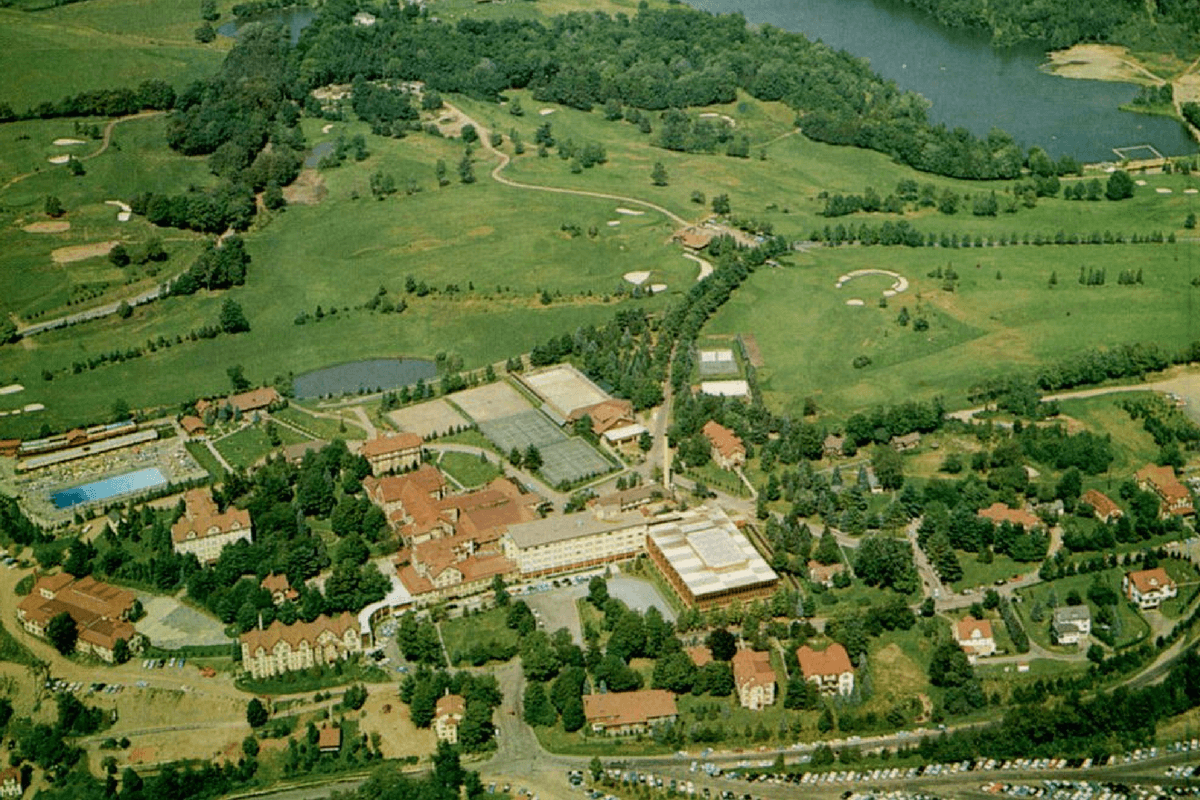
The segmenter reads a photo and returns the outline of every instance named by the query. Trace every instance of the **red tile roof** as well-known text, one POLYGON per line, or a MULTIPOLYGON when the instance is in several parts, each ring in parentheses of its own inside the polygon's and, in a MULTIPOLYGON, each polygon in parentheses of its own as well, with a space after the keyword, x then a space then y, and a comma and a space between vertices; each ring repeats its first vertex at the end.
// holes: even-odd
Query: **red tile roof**
POLYGON ((435 718, 450 717, 456 716, 461 719, 465 714, 465 697, 455 694, 445 694, 437 699, 435 710, 435 718))
POLYGON ((1143 595, 1153 592, 1159 591, 1165 587, 1174 587, 1175 583, 1170 577, 1164 568, 1160 567, 1154 569, 1131 572, 1127 574, 1128 581, 1143 595))
POLYGON ((344 612, 332 618, 322 614, 309 623, 299 621, 291 625, 286 625, 278 620, 273 621, 269 627, 264 630, 253 629, 238 637, 242 643, 247 645, 252 653, 261 647, 264 651, 271 651, 280 640, 285 641, 294 648, 304 641, 314 644, 321 634, 327 632, 331 633, 340 640, 348 630, 360 631, 355 617, 348 612, 344 612))
POLYGON ((185 513, 171 528, 172 540, 177 543, 186 541, 190 538, 202 539, 208 536, 225 534, 233 531, 250 530, 251 522, 249 511, 243 510, 230 506, 223 513, 219 512, 209 489, 194 489, 185 494, 185 513))
POLYGON ((806 679, 818 676, 834 676, 854 671, 847 652, 841 644, 835 643, 830 645, 823 651, 815 651, 807 645, 800 646, 796 653, 799 664, 806 679))
POLYGON ((684 649, 696 667, 700 668, 713 661, 713 657, 710 648, 704 645, 698 645, 684 649))
POLYGON ((336 750, 340 748, 342 735, 341 729, 337 727, 327 727, 323 726, 319 731, 318 748, 320 751, 331 750, 336 750))
POLYGON ((1112 516, 1118 516, 1123 515, 1122 509, 1112 500, 1104 494, 1094 489, 1090 489, 1081 496, 1081 501, 1086 503, 1092 507, 1098 517, 1106 520, 1112 516))
POLYGON ((28 596, 18 603, 19 616, 44 629, 51 619, 61 613, 67 613, 77 624, 80 640, 112 650, 117 639, 133 640, 136 635, 135 627, 123 619, 132 607, 135 597, 132 592, 99 582, 89 576, 78 580, 65 572, 39 579, 28 596))
POLYGON ((364 443, 359 451, 361 455, 369 459, 394 453, 421 447, 423 443, 422 437, 414 433, 406 432, 402 432, 374 439, 364 443))
POLYGON ((197 416, 188 415, 180 418, 180 425, 188 435, 195 435, 199 433, 204 433, 207 429, 205 423, 197 416))
POLYGON ((748 686, 763 686, 773 684, 776 678, 770 663, 769 653, 746 649, 742 649, 737 651, 731 661, 735 685, 739 687, 748 686))
POLYGON ((713 420, 709 420, 702 429, 704 435, 723 457, 727 458, 737 453, 745 454, 745 448, 741 439, 732 431, 713 420))
POLYGON ((1037 516, 1023 509, 1013 509, 1002 503, 996 502, 990 506, 977 512, 978 516, 996 523, 1008 522, 1016 524, 1028 529, 1041 526, 1042 522, 1037 516))
POLYGON ((646 724, 653 720, 674 716, 678 714, 674 694, 670 691, 658 689, 602 694, 588 694, 583 697, 585 716, 589 724, 600 724, 605 728, 627 725, 646 724))
POLYGON ((979 620, 969 615, 956 623, 956 635, 959 642, 967 642, 972 640, 974 632, 978 631, 981 638, 993 639, 993 630, 990 620, 979 620))

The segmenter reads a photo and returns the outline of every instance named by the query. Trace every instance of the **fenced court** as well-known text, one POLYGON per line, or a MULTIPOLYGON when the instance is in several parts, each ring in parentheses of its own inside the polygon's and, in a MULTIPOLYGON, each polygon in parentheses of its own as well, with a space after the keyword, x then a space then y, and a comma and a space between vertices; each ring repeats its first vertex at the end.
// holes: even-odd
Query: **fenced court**
POLYGON ((453 429, 468 424, 468 420, 464 417, 444 399, 437 399, 389 412, 387 416, 400 430, 415 433, 426 439, 430 439, 447 433, 453 429))
POLYGON ((700 350, 698 356, 699 370, 701 377, 711 377, 736 375, 740 372, 732 349, 724 349, 714 349, 700 350))
POLYGON ((541 474, 551 486, 556 486, 564 482, 571 483, 592 475, 609 471, 612 467, 611 463, 598 453, 587 443, 580 438, 571 439, 539 448, 543 459, 541 474))
POLYGON ((546 447, 567 440, 566 435, 542 413, 536 410, 530 409, 521 413, 497 419, 479 422, 480 432, 496 445, 503 453, 508 453, 514 448, 524 451, 532 444, 544 452, 546 447))
POLYGON ((565 419, 575 410, 600 403, 608 399, 608 395, 574 367, 570 365, 559 365, 552 368, 522 376, 521 381, 546 402, 548 406, 565 419))
POLYGON ((1143 144, 1141 145, 1130 146, 1111 149, 1122 160, 1136 161, 1156 159, 1163 159, 1163 154, 1150 144, 1143 144))
POLYGON ((531 409, 531 404, 515 389, 507 383, 501 381, 452 394, 452 402, 479 424, 487 421, 496 420, 525 412, 531 409))

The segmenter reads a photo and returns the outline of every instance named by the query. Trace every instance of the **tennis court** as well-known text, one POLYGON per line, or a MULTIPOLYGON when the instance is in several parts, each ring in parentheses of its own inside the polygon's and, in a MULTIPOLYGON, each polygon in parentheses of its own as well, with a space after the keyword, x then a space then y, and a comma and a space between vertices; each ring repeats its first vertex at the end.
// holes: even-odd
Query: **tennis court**
POLYGON ((479 422, 479 430, 504 453, 508 453, 514 448, 524 451, 531 444, 544 451, 544 447, 567 440, 566 435, 542 413, 536 410, 531 409, 518 414, 479 422))
POLYGON ((606 472, 612 469, 612 465, 587 443, 580 438, 572 438, 567 440, 539 448, 544 462, 540 473, 552 487, 564 483, 571 483, 593 475, 606 472))
POLYGON ((523 395, 507 383, 500 381, 453 394, 451 398, 454 404, 478 423, 500 419, 531 410, 531 405, 523 395))

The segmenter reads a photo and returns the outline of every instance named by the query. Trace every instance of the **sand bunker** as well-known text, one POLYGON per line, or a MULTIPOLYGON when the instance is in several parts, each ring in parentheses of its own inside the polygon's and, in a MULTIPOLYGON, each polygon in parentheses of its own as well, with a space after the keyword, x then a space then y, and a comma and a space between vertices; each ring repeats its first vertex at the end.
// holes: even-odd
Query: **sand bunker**
POLYGON ((860 307, 865 305, 864 300, 857 298, 851 298, 846 301, 846 306, 851 306, 860 307))
POLYGON ((327 134, 333 129, 333 125, 334 124, 330 123, 323 126, 321 130, 322 134, 327 134))
POLYGON ((127 204, 118 200, 107 200, 104 204, 116 207, 119 209, 117 219, 120 222, 126 222, 130 220, 132 213, 131 207, 127 204))
POLYGON ((53 141, 54 146, 69 146, 86 144, 86 141, 72 138, 58 138, 53 141))
POLYGON ((634 271, 626 273, 623 277, 626 281, 634 285, 640 285, 649 279, 651 273, 648 271, 634 271))
POLYGON ((669 287, 665 284, 657 283, 650 286, 652 292, 656 294, 664 291, 669 287))
POLYGON ((1184 194, 1193 195, 1200 193, 1200 190, 1193 188, 1185 189, 1183 191, 1184 194))
POLYGON ((22 230, 28 233, 42 234, 45 233, 61 233, 70 229, 70 222, 63 220, 54 220, 50 221, 43 221, 34 223, 24 226, 22 230))
POLYGON ((1135 180, 1135 184, 1138 186, 1145 186, 1147 185, 1147 181, 1143 179, 1135 180))
POLYGON ((0 395, 14 394, 23 391, 25 387, 20 384, 10 384, 0 388, 0 395))
POLYGON ((621 224, 619 220, 613 220, 606 223, 608 227, 617 227, 621 224))
POLYGON ((44 404, 38 403, 32 403, 24 406, 23 411, 26 413, 30 413, 38 411, 44 410, 45 408, 44 404))
POLYGON ((556 109, 550 108, 544 108, 539 110, 539 115, 544 116, 549 115, 555 113, 556 109))
POLYGON ((1172 189, 1164 187, 1160 187, 1156 189, 1156 193, 1165 195, 1174 193, 1172 189))
POLYGON ((730 127, 736 127, 736 121, 731 117, 727 115, 711 112, 707 112, 699 115, 700 118, 719 118, 728 123, 730 127))
POLYGON ((68 155, 59 155, 55 156, 48 157, 48 162, 52 164, 58 165, 62 165, 68 163, 71 157, 68 155))
POLYGON ((113 240, 89 244, 63 247, 52 251, 51 256, 55 263, 68 263, 107 255, 119 241, 113 240))
POLYGON ((860 269, 841 275, 834 286, 839 289, 844 285, 855 278, 867 275, 884 275, 894 279, 892 286, 882 292, 883 296, 890 297, 903 292, 909 288, 909 283, 907 279, 898 273, 892 271, 879 269, 860 269))
POLYGON ((629 216, 643 216, 646 212, 638 210, 629 209, 627 208, 619 207, 615 209, 616 213, 629 216))

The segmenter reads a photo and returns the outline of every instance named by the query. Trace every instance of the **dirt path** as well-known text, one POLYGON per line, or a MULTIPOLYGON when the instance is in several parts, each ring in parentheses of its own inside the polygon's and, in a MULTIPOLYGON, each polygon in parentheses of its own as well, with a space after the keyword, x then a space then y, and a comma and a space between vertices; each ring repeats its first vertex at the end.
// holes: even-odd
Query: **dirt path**
POLYGON ((446 107, 452 112, 461 116, 465 123, 472 124, 479 133, 479 140, 484 150, 499 159, 499 163, 490 173, 491 177, 499 183, 514 188, 612 200, 624 204, 641 206, 661 213, 677 225, 683 227, 691 224, 678 215, 655 203, 631 197, 593 191, 536 185, 523 183, 508 178, 501 174, 511 161, 511 157, 505 153, 494 148, 490 143, 491 131, 453 105, 445 103, 446 107))

